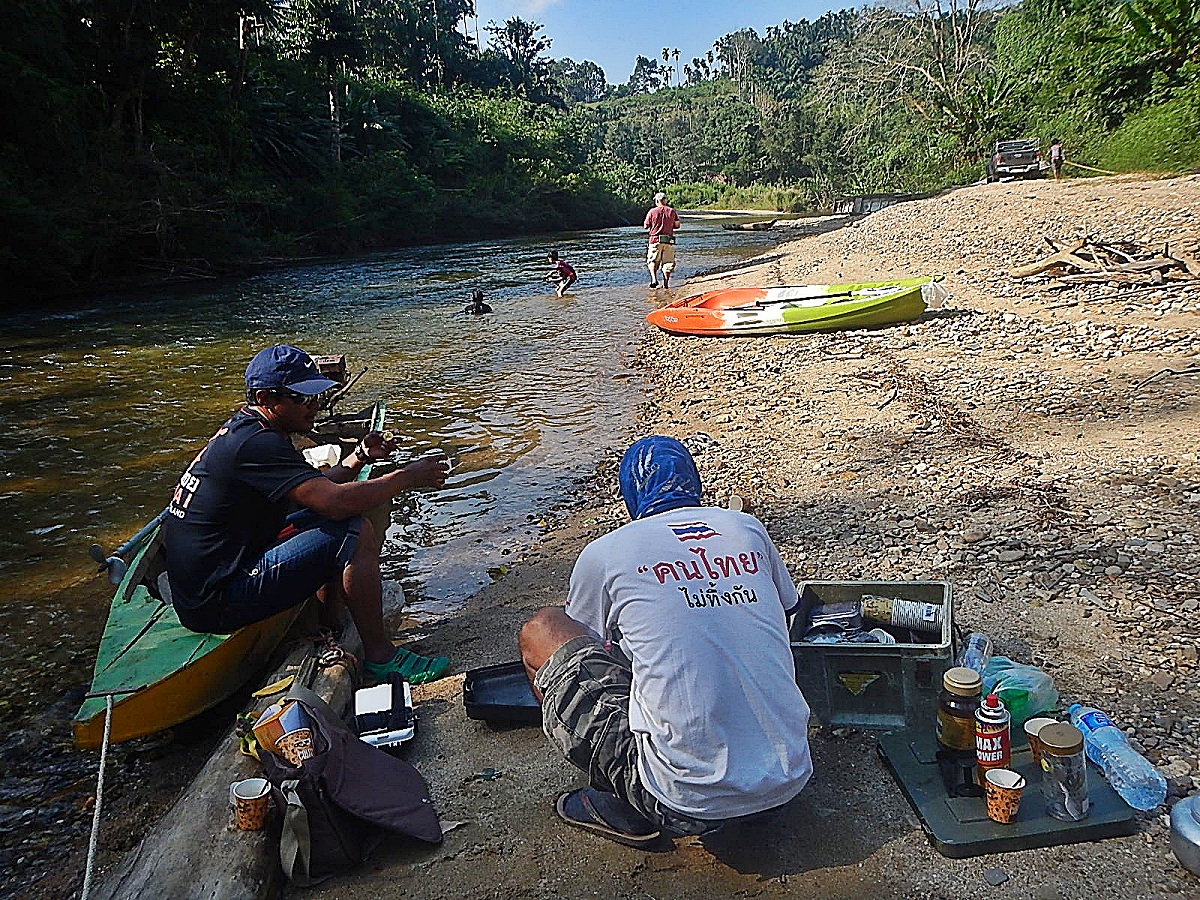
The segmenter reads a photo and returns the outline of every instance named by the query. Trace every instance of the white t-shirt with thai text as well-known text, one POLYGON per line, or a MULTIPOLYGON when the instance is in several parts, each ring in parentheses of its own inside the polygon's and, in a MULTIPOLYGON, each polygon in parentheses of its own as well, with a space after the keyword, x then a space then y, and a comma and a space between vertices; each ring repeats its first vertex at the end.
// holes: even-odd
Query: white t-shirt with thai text
POLYGON ((639 751, 639 771, 646 788, 670 808, 698 819, 726 819, 768 810, 791 800, 805 785, 813 772, 807 737, 809 709, 797 685, 785 614, 797 605, 797 591, 775 546, 758 520, 744 513, 714 507, 685 507, 633 521, 587 545, 571 573, 566 613, 608 640, 619 634, 619 645, 632 662, 633 680, 629 717, 639 751))

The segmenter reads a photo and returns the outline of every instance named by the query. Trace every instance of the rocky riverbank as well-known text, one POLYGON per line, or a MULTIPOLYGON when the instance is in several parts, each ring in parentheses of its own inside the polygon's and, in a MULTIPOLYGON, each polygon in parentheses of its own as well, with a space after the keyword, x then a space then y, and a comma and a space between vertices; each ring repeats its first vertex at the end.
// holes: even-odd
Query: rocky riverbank
MULTIPOLYGON (((649 387, 636 430, 689 438, 715 502, 738 493, 768 525, 796 579, 945 579, 953 586, 959 624, 991 633, 1000 652, 1053 674, 1064 701, 1088 700, 1109 711, 1170 778, 1171 802, 1194 789, 1200 717, 1196 696, 1200 552, 1197 377, 1159 373, 1200 364, 1195 314, 1200 291, 1176 286, 1120 294, 1104 285, 1061 288, 1008 278, 1008 267, 1046 255, 1045 236, 1057 241, 1084 236, 1156 244, 1200 238, 1200 178, 1150 182, 1122 179, 987 185, 886 209, 842 230, 786 243, 745 267, 686 284, 687 293, 718 286, 838 281, 945 273, 950 300, 915 324, 871 332, 729 340, 685 339, 648 332, 636 356, 649 387)), ((785 822, 752 845, 722 857, 683 842, 672 853, 645 855, 572 832, 553 819, 553 797, 578 781, 535 729, 493 730, 463 717, 458 678, 422 690, 421 729, 411 757, 429 778, 442 816, 465 823, 432 853, 394 845, 374 867, 311 895, 376 897, 399 883, 414 897, 577 896, 602 884, 604 896, 776 896, 802 891, 806 897, 1090 897, 1098 890, 1121 897, 1194 896, 1200 885, 1169 852, 1165 811, 1143 815, 1134 837, 964 860, 947 860, 931 850, 900 792, 877 758, 871 732, 823 729, 812 736, 817 775, 785 822)), ((464 668, 515 658, 515 629, 537 607, 559 601, 581 543, 625 521, 614 487, 615 447, 588 500, 455 621, 442 624, 435 638, 464 668)))

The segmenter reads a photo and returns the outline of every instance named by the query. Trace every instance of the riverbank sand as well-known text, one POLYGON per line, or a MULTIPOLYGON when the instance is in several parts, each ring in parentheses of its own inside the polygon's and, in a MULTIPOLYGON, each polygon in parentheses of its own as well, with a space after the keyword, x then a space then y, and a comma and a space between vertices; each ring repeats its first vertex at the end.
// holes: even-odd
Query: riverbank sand
MULTIPOLYGON (((945 579, 954 587, 959 625, 991 633, 999 652, 1051 672, 1065 701, 1084 699, 1109 711, 1170 778, 1172 801, 1200 781, 1200 707, 1196 692, 1200 558, 1197 376, 1155 373, 1200 365, 1200 290, 1170 286, 1118 296, 1108 284, 1059 288, 1009 278, 1007 268, 1050 253, 1043 239, 1104 238, 1195 249, 1200 237, 1200 177, 1158 181, 1116 178, 986 185, 889 208, 838 231, 781 244, 742 268, 687 283, 687 294, 719 286, 845 281, 945 273, 950 300, 916 324, 869 332, 727 340, 686 339, 648 331, 633 362, 648 386, 633 432, 692 437, 711 503, 741 495, 772 532, 795 579, 945 579)), ((390 841, 360 870, 303 893, 311 898, 705 897, 1195 897, 1200 881, 1174 863, 1163 810, 1140 816, 1138 834, 1108 841, 957 860, 933 852, 897 785, 879 761, 871 731, 813 728, 814 780, 770 830, 716 853, 688 840, 661 854, 624 848, 562 825, 552 811, 555 795, 582 782, 535 728, 494 729, 464 716, 461 675, 416 690, 419 732, 407 754, 428 780, 439 815, 454 826, 439 849, 390 841)), ((562 601, 573 561, 585 542, 626 521, 615 487, 616 446, 577 508, 557 512, 558 523, 462 614, 435 627, 425 649, 449 654, 460 670, 516 659, 516 630, 535 609, 562 601)))

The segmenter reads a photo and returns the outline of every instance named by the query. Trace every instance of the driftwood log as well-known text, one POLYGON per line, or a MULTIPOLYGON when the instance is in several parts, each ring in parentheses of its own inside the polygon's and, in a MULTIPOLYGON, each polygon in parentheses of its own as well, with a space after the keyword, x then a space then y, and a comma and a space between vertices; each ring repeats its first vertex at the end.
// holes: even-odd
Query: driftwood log
POLYGON ((1187 245, 1187 239, 1179 241, 1185 245, 1173 255, 1170 243, 1160 248, 1143 248, 1132 244, 1099 241, 1087 238, 1064 248, 1045 238, 1054 252, 1039 260, 1010 269, 1008 274, 1014 278, 1027 278, 1043 274, 1050 275, 1061 283, 1162 284, 1169 281, 1190 280, 1200 277, 1200 261, 1187 245))
MULTIPOLYGON (((132 900, 149 897, 162 897, 176 900, 242 900, 278 896, 283 879, 278 846, 280 823, 273 813, 264 832, 240 832, 232 828, 228 797, 231 781, 262 776, 260 764, 239 752, 235 728, 231 728, 221 739, 203 768, 154 829, 132 850, 91 895, 99 900, 132 900)), ((292 651, 262 684, 266 685, 287 675, 316 671, 310 687, 339 712, 349 707, 353 692, 352 676, 342 664, 316 670, 316 650, 310 641, 292 651)), ((362 647, 357 630, 349 622, 338 641, 344 650, 361 659, 362 647)), ((244 712, 260 711, 273 700, 265 697, 249 703, 244 712)))

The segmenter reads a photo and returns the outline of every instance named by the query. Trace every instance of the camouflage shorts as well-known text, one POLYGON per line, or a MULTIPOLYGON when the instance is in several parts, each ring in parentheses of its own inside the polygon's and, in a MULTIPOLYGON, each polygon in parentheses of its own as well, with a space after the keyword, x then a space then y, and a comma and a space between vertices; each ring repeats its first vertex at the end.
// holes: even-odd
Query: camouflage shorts
POLYGON ((565 642, 537 672, 534 682, 543 695, 543 729, 549 739, 573 765, 586 773, 592 787, 619 796, 662 827, 679 835, 704 835, 718 830, 723 822, 694 819, 670 809, 644 788, 639 775, 637 745, 630 726, 628 713, 633 674, 629 662, 618 650, 608 651, 592 637, 580 636, 565 642))

